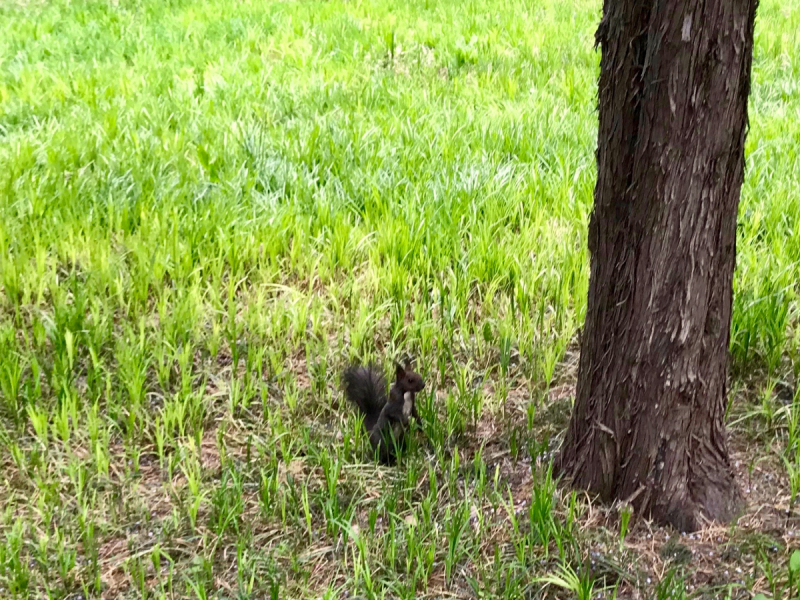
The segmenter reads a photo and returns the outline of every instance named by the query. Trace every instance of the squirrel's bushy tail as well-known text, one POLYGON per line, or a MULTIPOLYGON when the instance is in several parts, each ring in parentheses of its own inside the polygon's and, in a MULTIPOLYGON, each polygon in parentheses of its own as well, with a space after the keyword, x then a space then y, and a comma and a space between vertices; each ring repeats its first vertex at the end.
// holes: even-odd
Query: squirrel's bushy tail
POLYGON ((382 371, 371 365, 366 367, 362 366, 351 366, 344 371, 342 379, 345 395, 360 411, 364 416, 364 424, 369 431, 377 420, 383 407, 387 403, 386 381, 382 371))

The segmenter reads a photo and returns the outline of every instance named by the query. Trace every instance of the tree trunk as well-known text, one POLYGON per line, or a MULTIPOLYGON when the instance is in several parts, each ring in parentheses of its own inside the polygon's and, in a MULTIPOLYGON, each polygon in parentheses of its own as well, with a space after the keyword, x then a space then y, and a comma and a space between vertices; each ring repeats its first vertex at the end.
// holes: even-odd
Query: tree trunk
POLYGON ((599 93, 598 177, 589 234, 591 265, 588 304, 581 350, 576 403, 557 466, 577 486, 595 493, 605 500, 631 501, 636 511, 684 531, 695 530, 704 519, 730 521, 744 505, 730 467, 725 428, 728 356, 738 205, 742 181, 756 0, 604 0, 603 16, 595 38, 602 51, 599 93))

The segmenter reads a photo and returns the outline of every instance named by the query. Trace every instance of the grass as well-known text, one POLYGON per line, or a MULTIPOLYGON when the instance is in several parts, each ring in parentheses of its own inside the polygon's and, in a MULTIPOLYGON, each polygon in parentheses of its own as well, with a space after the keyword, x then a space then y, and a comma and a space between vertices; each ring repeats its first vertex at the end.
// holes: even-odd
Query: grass
POLYGON ((738 525, 684 538, 555 486, 547 464, 572 405, 577 331, 583 320, 588 279, 586 236, 593 189, 598 56, 591 48, 601 5, 597 1, 412 2, 396 6, 382 0, 307 2, 17 0, 0 4, 0 490, 0 596, 17 598, 315 598, 750 597, 751 591, 782 598, 795 583, 789 568, 800 479, 798 276, 800 241, 800 3, 763 0, 757 24, 747 178, 742 192, 732 342, 731 425, 735 463, 752 508, 738 525), (421 407, 423 433, 397 469, 378 468, 367 459, 365 438, 338 388, 338 373, 351 361, 398 359, 411 356, 428 383, 421 407))

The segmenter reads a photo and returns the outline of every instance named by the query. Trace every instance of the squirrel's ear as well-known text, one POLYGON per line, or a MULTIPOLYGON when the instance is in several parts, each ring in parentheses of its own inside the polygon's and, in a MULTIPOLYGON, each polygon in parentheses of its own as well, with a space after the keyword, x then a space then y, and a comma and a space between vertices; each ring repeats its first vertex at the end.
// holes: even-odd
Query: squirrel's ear
POLYGON ((398 380, 403 378, 404 376, 405 378, 405 370, 401 364, 400 363, 396 363, 396 377, 398 380))

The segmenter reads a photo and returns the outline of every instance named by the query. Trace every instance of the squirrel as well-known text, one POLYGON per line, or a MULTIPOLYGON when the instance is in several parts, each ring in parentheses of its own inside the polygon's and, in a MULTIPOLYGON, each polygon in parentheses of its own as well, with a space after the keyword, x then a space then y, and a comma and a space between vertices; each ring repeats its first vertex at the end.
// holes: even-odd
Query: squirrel
POLYGON ((380 461, 385 464, 392 464, 396 457, 396 450, 405 442, 405 434, 412 418, 419 422, 415 399, 416 393, 422 390, 425 385, 421 375, 396 363, 395 381, 391 386, 387 399, 385 378, 381 370, 371 366, 351 366, 344 371, 342 378, 345 395, 358 409, 364 417, 363 422, 373 450, 377 450, 380 461))

